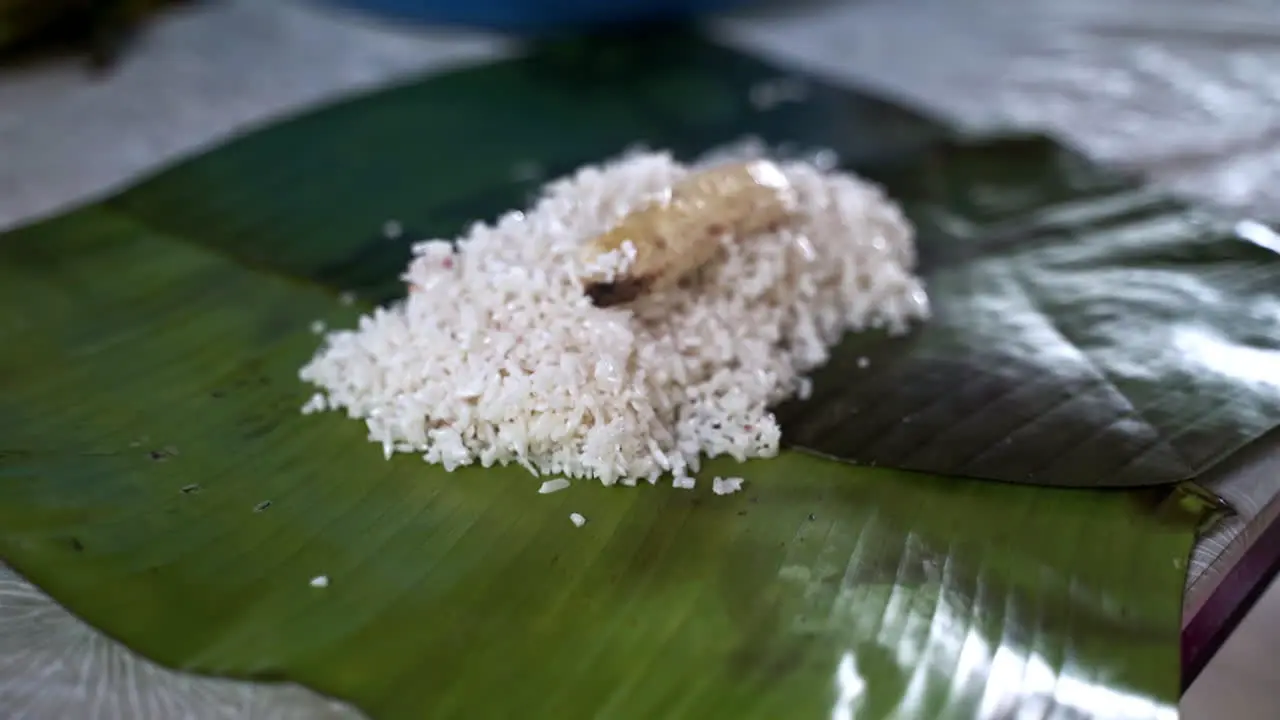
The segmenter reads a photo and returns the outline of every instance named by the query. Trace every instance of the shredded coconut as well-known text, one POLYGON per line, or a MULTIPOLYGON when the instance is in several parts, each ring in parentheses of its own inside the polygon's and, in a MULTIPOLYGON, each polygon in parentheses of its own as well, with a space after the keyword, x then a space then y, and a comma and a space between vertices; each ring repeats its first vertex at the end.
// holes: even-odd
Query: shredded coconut
POLYGON ((301 408, 302 414, 307 415, 326 410, 326 398, 324 394, 320 393, 314 393, 311 397, 301 408))
POLYGON ((739 477, 730 477, 726 478, 718 477, 713 478, 713 493, 717 495, 726 495, 734 493, 741 490, 744 480, 739 477))
POLYGON ((465 465, 519 464, 534 474, 595 478, 607 485, 696 474, 704 457, 728 455, 740 461, 777 454, 781 429, 768 407, 794 394, 812 392, 803 376, 827 361, 830 349, 845 332, 878 327, 897 334, 928 314, 927 296, 913 270, 915 255, 911 230, 896 206, 877 188, 854 177, 797 162, 780 164, 800 203, 797 221, 768 234, 725 240, 723 252, 688 283, 618 307, 598 308, 584 294, 577 252, 582 244, 617 223, 628 211, 654 199, 691 170, 666 154, 640 153, 551 182, 531 210, 506 213, 493 224, 477 223, 461 239, 419 242, 404 278, 412 290, 406 299, 363 316, 356 328, 332 331, 299 376, 322 390, 324 407, 365 421, 369 438, 387 454, 413 453, 450 471, 465 465))
POLYGON ((561 478, 555 479, 543 482, 540 487, 538 492, 541 494, 550 494, 567 488, 571 485, 568 480, 561 478))

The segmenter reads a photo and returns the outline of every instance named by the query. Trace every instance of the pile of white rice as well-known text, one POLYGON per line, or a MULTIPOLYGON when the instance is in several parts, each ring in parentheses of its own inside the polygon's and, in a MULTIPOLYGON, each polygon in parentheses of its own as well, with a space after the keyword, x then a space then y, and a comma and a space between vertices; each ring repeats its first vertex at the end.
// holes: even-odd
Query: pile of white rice
POLYGON ((899 333, 928 314, 928 300, 914 269, 913 233, 897 208, 876 188, 846 174, 824 172, 804 163, 781 164, 801 203, 798 222, 775 233, 726 242, 724 255, 683 287, 607 310, 593 306, 578 279, 578 247, 692 170, 665 154, 645 153, 581 170, 551 184, 530 211, 508 213, 492 225, 478 224, 456 242, 430 241, 417 244, 405 280, 416 289, 405 300, 361 318, 357 329, 329 332, 319 352, 299 374, 320 389, 303 411, 341 410, 367 423, 369 439, 386 453, 414 453, 449 470, 466 465, 519 463, 534 474, 598 479, 606 485, 689 477, 706 457, 728 455, 739 460, 773 456, 779 451, 780 429, 768 406, 811 389, 805 374, 827 361, 829 349, 845 331, 876 327, 899 333))

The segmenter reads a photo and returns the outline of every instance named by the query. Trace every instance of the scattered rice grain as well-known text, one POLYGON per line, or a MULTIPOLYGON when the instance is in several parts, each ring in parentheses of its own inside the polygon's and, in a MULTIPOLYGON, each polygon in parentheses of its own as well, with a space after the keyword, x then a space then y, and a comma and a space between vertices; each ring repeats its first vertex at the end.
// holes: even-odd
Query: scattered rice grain
POLYGON ((726 478, 716 477, 713 480, 713 493, 717 495, 727 495, 740 491, 744 481, 741 477, 730 477, 726 478))
POLYGON ((568 480, 561 478, 550 480, 542 483, 539 489, 539 494, 550 494, 567 488, 571 485, 568 480))
POLYGON ((687 477, 678 477, 674 478, 672 483, 674 488, 691 490, 695 488, 696 484, 695 478, 685 476, 687 477))
POLYGON ((311 587, 323 589, 329 587, 329 579, 327 575, 320 575, 311 579, 309 583, 311 587))
POLYGON ((301 408, 302 414, 307 415, 326 410, 326 399, 324 393, 314 393, 301 408))
POLYGON ((580 514, 575 512, 570 514, 570 519, 573 524, 577 527, 581 527, 585 525, 587 521, 585 517, 580 514))

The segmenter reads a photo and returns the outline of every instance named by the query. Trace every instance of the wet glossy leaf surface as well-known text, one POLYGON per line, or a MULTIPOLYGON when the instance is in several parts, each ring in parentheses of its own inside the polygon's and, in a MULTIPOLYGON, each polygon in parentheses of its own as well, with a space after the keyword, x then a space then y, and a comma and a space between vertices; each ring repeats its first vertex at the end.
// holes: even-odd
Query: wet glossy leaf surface
MULTIPOLYGON (((777 71, 701 42, 655 36, 578 71, 553 54, 444 77, 330 108, 241 139, 103 203, 0 238, 0 556, 85 619, 154 659, 195 672, 295 681, 353 702, 374 717, 818 718, 1086 716, 1171 717, 1177 692, 1179 617, 1184 561, 1207 506, 1180 490, 1082 491, 991 483, 850 465, 795 452, 739 468, 720 461, 706 472, 747 477, 747 492, 725 498, 664 487, 612 490, 585 484, 545 497, 522 470, 444 472, 407 458, 384 462, 357 422, 297 413, 308 393, 295 374, 317 345, 310 323, 351 324, 364 304, 395 295, 408 240, 384 237, 382 224, 393 217, 413 232, 445 235, 521 202, 542 178, 642 140, 690 155, 750 133, 801 147, 828 146, 902 195, 918 225, 940 319, 898 344, 853 337, 818 380, 821 404, 783 409, 794 440, 850 458, 1021 479, 1034 459, 1040 482, 1106 485, 1121 462, 1136 483, 1186 474, 1145 440, 1142 422, 1117 422, 1116 403, 1096 374, 1137 352, 1090 314, 1110 301, 1155 317, 1168 283, 1266 302, 1265 287, 1220 279, 1270 272, 1272 256, 1210 232, 1159 234, 1160 202, 1126 226, 1091 203, 1134 195, 1041 141, 940 143, 944 129, 907 111, 810 81, 807 100, 758 111, 746 98, 777 71), (1096 289, 1126 272, 1119 300, 1096 289), (1096 238, 1071 203, 1102 218, 1096 238), (1093 398, 1049 413, 1047 398, 1093 398), (917 387, 932 388, 937 409, 919 406, 917 387), (1103 439, 1071 449, 1065 442, 1087 432, 1103 439), (924 442, 965 419, 947 443, 924 442), (357 291, 363 304, 343 306, 341 291, 357 291), (1063 360, 1075 347, 1091 362, 1063 360)), ((1176 450, 1205 462, 1275 419, 1272 397, 1234 372, 1197 368, 1176 355, 1162 365, 1186 390, 1156 416, 1161 377, 1140 377, 1123 392, 1156 433, 1193 413, 1187 397, 1237 401, 1176 450)), ((1212 328, 1232 346, 1266 351, 1268 318, 1223 320, 1230 296, 1178 325, 1212 328)))
POLYGON ((791 444, 867 464, 1039 484, 1107 486, 1147 485, 1193 478, 1276 425, 1280 417, 1280 237, 1257 223, 1228 224, 1105 172, 1043 138, 1028 137, 989 142, 947 142, 894 166, 871 170, 910 208, 937 317, 911 337, 898 341, 852 336, 817 376, 814 399, 782 408, 779 415, 791 444))

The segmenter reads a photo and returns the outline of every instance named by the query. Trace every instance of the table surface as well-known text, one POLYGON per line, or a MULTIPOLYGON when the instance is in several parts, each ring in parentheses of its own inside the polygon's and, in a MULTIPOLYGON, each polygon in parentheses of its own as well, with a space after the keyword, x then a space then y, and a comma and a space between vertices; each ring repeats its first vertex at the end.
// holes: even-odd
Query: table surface
MULTIPOLYGON (((1073 0, 847 0, 795 0, 782 7, 718 18, 713 31, 725 42, 795 67, 902 98, 974 129, 1015 127, 1048 130, 1101 160, 1141 172, 1169 190, 1221 206, 1225 212, 1280 219, 1280 17, 1272 0, 1073 0)), ((510 41, 479 34, 443 33, 394 26, 301 2, 212 1, 164 18, 147 32, 113 75, 93 80, 79 64, 63 63, 0 73, 0 231, 118 189, 142 172, 209 147, 233 134, 287 112, 420 73, 499 57, 518 51, 510 41), (235 52, 226 52, 227 38, 235 38, 235 52)), ((351 710, 292 686, 267 687, 184 676, 155 666, 88 628, 8 570, 0 566, 0 706, 20 717, 150 718, 350 718, 351 710)), ((1280 506, 1280 453, 1258 452, 1208 483, 1239 511, 1197 544, 1188 577, 1186 615, 1191 619, 1280 506)))

